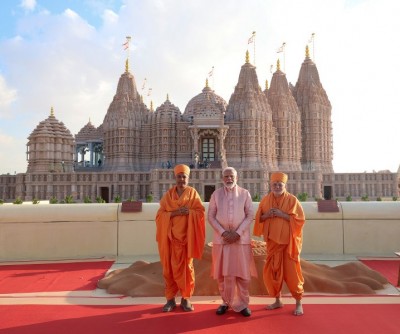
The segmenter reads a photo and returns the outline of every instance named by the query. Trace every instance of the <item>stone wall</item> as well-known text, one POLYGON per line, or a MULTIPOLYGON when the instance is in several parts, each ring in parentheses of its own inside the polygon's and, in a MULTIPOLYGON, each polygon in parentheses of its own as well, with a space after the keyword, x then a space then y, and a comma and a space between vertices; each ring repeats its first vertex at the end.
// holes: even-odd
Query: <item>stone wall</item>
MULTIPOLYGON (((34 205, 25 203, 21 205, 6 204, 0 205, 0 261, 63 259, 78 259, 100 257, 127 257, 151 255, 157 255, 157 245, 155 239, 155 225, 154 220, 158 207, 158 203, 143 203, 143 210, 139 213, 121 213, 121 204, 42 204, 34 205)), ((307 202, 303 204, 307 219, 304 229, 304 237, 303 254, 335 254, 376 255, 389 254, 400 250, 400 202, 338 202, 340 211, 333 213, 319 213, 316 202, 307 202)), ((212 231, 207 223, 207 242, 211 241, 212 231)), ((254 210, 258 208, 258 203, 254 203, 254 210)), ((205 203, 206 209, 209 203, 205 203)))

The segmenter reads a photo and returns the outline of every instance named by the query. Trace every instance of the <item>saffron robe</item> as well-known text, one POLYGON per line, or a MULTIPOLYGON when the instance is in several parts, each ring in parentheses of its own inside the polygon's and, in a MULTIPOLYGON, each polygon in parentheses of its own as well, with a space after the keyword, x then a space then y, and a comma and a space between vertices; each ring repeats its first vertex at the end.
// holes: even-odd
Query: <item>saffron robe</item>
POLYGON ((280 294, 282 287, 283 281, 285 281, 291 293, 296 300, 302 299, 304 279, 302 275, 300 263, 300 255, 303 239, 303 228, 305 221, 305 217, 303 209, 300 203, 296 197, 286 191, 280 196, 276 198, 272 192, 267 195, 261 200, 255 218, 253 234, 257 236, 263 236, 267 244, 267 256, 264 268, 264 282, 270 295, 276 297, 280 294), (272 208, 277 208, 290 216, 290 222, 280 217, 271 217, 262 222, 261 217, 262 214, 267 212, 272 208))
POLYGON ((166 285, 165 295, 168 300, 174 298, 177 292, 180 291, 183 298, 189 298, 193 294, 194 288, 194 271, 192 262, 194 258, 201 258, 203 252, 205 240, 205 210, 199 195, 194 188, 187 186, 179 197, 175 185, 165 193, 160 202, 160 207, 156 216, 156 237, 161 263, 163 267, 163 274, 166 285), (180 215, 171 217, 171 213, 182 207, 186 207, 190 210, 188 215, 180 215))

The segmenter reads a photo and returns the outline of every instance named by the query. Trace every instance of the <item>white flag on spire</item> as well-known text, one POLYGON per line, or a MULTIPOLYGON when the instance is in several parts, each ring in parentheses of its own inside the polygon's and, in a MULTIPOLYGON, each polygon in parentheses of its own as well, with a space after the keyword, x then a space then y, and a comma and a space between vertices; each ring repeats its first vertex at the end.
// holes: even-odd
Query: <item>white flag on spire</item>
POLYGON ((251 36, 248 40, 248 44, 250 44, 254 42, 254 40, 256 32, 254 30, 251 36))
POLYGON ((214 66, 212 66, 212 68, 210 72, 208 73, 208 77, 212 77, 213 76, 214 66))
POLYGON ((277 53, 285 52, 284 51, 286 43, 284 42, 281 47, 280 46, 277 50, 277 53))
POLYGON ((122 44, 122 45, 124 49, 125 50, 129 48, 129 44, 131 40, 131 37, 129 36, 126 37, 126 42, 122 44))
POLYGON ((308 43, 312 43, 314 39, 315 35, 315 33, 312 33, 310 38, 308 42, 308 43))
POLYGON ((142 89, 143 91, 146 85, 147 78, 144 78, 144 81, 142 87, 142 89))
POLYGON ((149 88, 148 91, 147 96, 150 96, 152 91, 152 88, 149 88))

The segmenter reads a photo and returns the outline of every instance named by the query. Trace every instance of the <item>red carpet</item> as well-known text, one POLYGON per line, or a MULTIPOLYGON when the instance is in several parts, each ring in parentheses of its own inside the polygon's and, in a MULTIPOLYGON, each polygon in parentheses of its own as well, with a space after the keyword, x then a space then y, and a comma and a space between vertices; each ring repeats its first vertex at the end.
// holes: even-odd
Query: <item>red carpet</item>
POLYGON ((4 265, 0 267, 0 293, 17 293, 40 292, 70 291, 77 290, 92 290, 96 288, 97 281, 103 277, 105 273, 113 263, 113 261, 96 261, 94 262, 53 263, 38 264, 4 265))
POLYGON ((185 313, 179 309, 170 313, 161 313, 161 305, 115 306, 98 306, 54 305, 50 306, 36 305, 0 305, 0 331, 9 334, 29 334, 34 333, 47 334, 80 333, 89 334, 94 333, 98 334, 147 333, 169 334, 176 333, 200 333, 215 334, 232 333, 236 334, 247 333, 257 334, 262 333, 331 334, 341 333, 386 334, 399 333, 399 324, 400 304, 363 305, 304 305, 305 315, 297 318, 291 314, 294 305, 288 305, 281 309, 267 312, 262 305, 255 305, 251 307, 253 313, 251 317, 245 318, 239 314, 229 312, 222 316, 215 315, 215 305, 195 305, 195 312, 185 313))
POLYGON ((362 263, 366 265, 373 270, 374 270, 382 274, 393 286, 397 286, 398 280, 400 261, 400 259, 395 259, 391 260, 387 259, 377 260, 370 260, 363 258, 364 259, 359 259, 362 263))

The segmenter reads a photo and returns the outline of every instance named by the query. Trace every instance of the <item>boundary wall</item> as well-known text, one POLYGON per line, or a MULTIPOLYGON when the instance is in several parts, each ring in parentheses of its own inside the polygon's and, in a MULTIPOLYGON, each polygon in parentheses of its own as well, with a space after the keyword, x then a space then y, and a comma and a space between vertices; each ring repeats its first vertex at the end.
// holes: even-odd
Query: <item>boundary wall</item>
MULTIPOLYGON (((6 204, 0 205, 0 261, 46 260, 57 259, 81 259, 101 257, 125 257, 158 256, 155 238, 155 217, 159 203, 143 203, 142 212, 136 213, 121 213, 121 203, 101 204, 42 204, 34 205, 25 203, 21 205, 6 204)), ((307 219, 304 229, 303 254, 336 255, 379 255, 390 254, 400 250, 400 202, 338 202, 340 212, 326 213, 318 212, 317 202, 302 202, 307 219)), ((206 242, 212 241, 212 229, 206 222, 206 242)), ((253 203, 255 212, 259 203, 253 203)), ((207 213, 208 203, 204 203, 207 213)))

